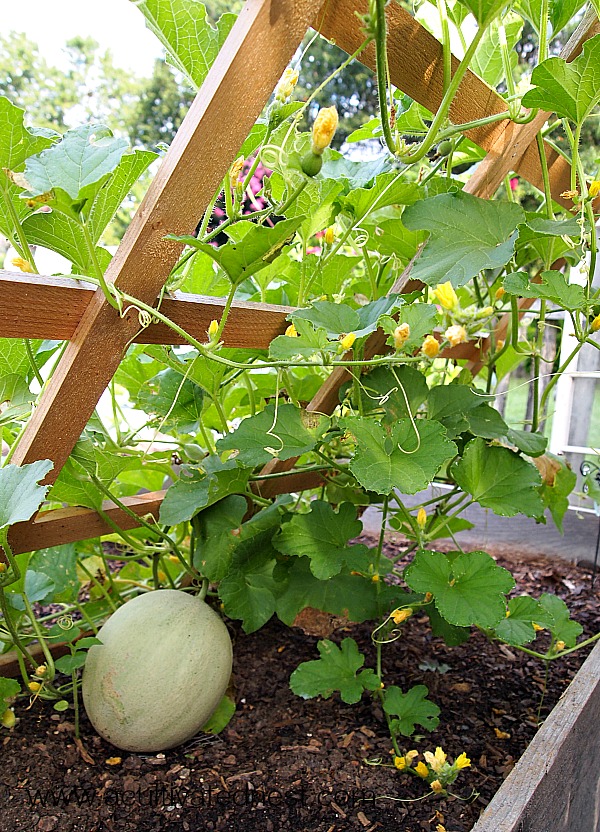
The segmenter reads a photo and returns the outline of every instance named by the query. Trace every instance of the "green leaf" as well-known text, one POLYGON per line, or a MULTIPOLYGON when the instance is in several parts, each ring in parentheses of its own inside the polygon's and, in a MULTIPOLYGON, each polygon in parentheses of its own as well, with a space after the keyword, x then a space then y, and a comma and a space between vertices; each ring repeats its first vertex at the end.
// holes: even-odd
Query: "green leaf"
POLYGON ((160 421, 161 427, 174 428, 183 433, 193 433, 197 431, 202 414, 204 395, 200 387, 180 372, 168 368, 158 373, 154 378, 149 379, 139 392, 136 404, 147 413, 157 417, 160 421))
POLYGON ((39 507, 45 498, 49 486, 42 486, 38 484, 54 466, 50 460, 41 460, 18 467, 12 463, 0 468, 0 530, 18 522, 29 520, 39 507))
POLYGON ((569 217, 568 219, 552 220, 535 214, 533 215, 528 215, 526 226, 537 234, 548 236, 567 236, 579 238, 581 234, 581 228, 576 217, 569 217))
POLYGON ((3 712, 11 705, 18 695, 21 689, 19 682, 11 678, 0 677, 0 711, 3 712))
POLYGON ((295 324, 301 319, 310 321, 316 329, 321 328, 325 329, 328 338, 334 338, 340 335, 356 331, 360 326, 360 319, 357 311, 343 303, 335 303, 328 301, 314 301, 310 308, 296 310, 289 316, 295 324))
MULTIPOLYGON (((425 608, 430 620, 432 634, 443 638, 446 645, 451 646, 457 646, 465 642, 469 639, 471 632, 469 627, 458 627, 449 623, 442 617, 433 603, 425 608)), ((448 536, 446 531, 445 536, 448 536)))
POLYGON ((350 463, 350 470, 365 489, 386 495, 397 489, 404 494, 413 494, 427 487, 443 463, 452 458, 457 452, 456 445, 447 439, 444 428, 438 422, 417 420, 418 438, 415 433, 415 427, 409 419, 401 419, 391 426, 389 432, 381 425, 369 419, 358 417, 344 420, 344 427, 356 438, 357 446, 356 454, 350 463))
POLYGON ((376 585, 368 578, 343 572, 327 580, 320 580, 315 577, 306 558, 292 558, 289 564, 279 564, 274 574, 277 579, 284 576, 277 591, 276 612, 280 619, 290 627, 299 613, 308 606, 335 615, 347 616, 351 621, 360 623, 377 617, 379 600, 376 585))
POLYGON ((235 459, 222 463, 218 457, 211 457, 204 461, 203 466, 197 469, 185 468, 181 470, 181 478, 169 488, 160 508, 159 517, 161 523, 171 526, 190 520, 199 510, 213 504, 232 493, 245 491, 250 471, 239 466, 235 459))
POLYGON ((419 247, 427 238, 427 233, 423 231, 413 231, 408 229, 398 217, 379 217, 375 220, 374 218, 365 222, 362 227, 369 233, 369 250, 374 250, 385 256, 395 256, 403 263, 408 263, 415 255, 419 247))
POLYGON ((77 650, 86 650, 93 646, 102 645, 103 642, 99 639, 91 636, 82 638, 77 641, 77 650))
POLYGON ((363 413, 367 414, 372 411, 383 409, 383 421, 389 424, 408 417, 407 400, 411 414, 415 413, 428 396, 429 391, 424 375, 409 365, 398 365, 392 369, 385 367, 378 367, 362 376, 361 394, 363 413), (406 397, 402 392, 403 387, 406 397))
MULTIPOLYGON (((495 21, 487 29, 477 49, 470 68, 490 86, 495 87, 504 79, 504 67, 498 31, 500 21, 495 21)), ((514 71, 518 62, 517 52, 513 50, 521 36, 523 21, 515 13, 510 12, 503 16, 502 23, 505 28, 506 40, 510 57, 510 63, 514 71)))
MULTIPOLYGON (((66 629, 58 624, 54 624, 48 632, 48 637, 51 641, 51 643, 74 643, 81 635, 81 630, 78 626, 73 626, 66 629)), ((90 607, 88 603, 87 608, 89 612, 90 607)))
MULTIPOLYGON (((461 384, 455 381, 448 385, 437 385, 429 391, 428 400, 428 410, 429 418, 438 421, 446 428, 449 438, 454 438, 470 428, 469 418, 474 411, 493 398, 469 386, 461 384)), ((505 430, 499 435, 503 436, 507 428, 505 424, 505 430)))
POLYGON ((219 581, 226 575, 231 565, 233 553, 240 541, 238 537, 243 518, 249 508, 245 497, 238 495, 230 495, 200 512, 192 520, 195 536, 195 546, 193 556, 193 563, 196 569, 212 581, 219 581))
POLYGON ((114 137, 107 127, 97 124, 90 124, 67 131, 61 141, 37 155, 28 159, 25 170, 25 177, 28 196, 37 196, 58 189, 65 192, 73 202, 93 197, 99 188, 99 183, 116 168, 128 147, 127 140, 114 137))
POLYGON ((355 219, 362 219, 372 212, 390 205, 400 204, 405 205, 411 205, 421 198, 421 190, 416 183, 406 182, 402 175, 396 172, 384 173, 377 176, 371 188, 355 188, 346 196, 340 197, 339 201, 342 212, 355 219))
POLYGON ((486 26, 504 5, 503 0, 459 0, 471 13, 475 18, 477 22, 480 26, 486 26))
MULTIPOLYGON (((46 574, 28 569, 25 576, 24 585, 24 593, 29 603, 44 602, 48 603, 52 600, 54 589, 54 583, 46 574)), ((6 593, 13 607, 20 610, 25 610, 25 604, 23 600, 23 593, 15 592, 6 593)))
POLYGON ((523 209, 514 203, 484 200, 463 192, 442 194, 421 201, 406 209, 403 215, 404 225, 411 230, 426 230, 432 233, 422 255, 416 262, 410 276, 432 286, 448 281, 455 287, 463 286, 483 269, 492 269, 504 266, 512 257, 516 237, 515 230, 525 217, 523 209))
POLYGON ((207 15, 205 6, 198 0, 139 0, 135 4, 145 17, 147 26, 157 37, 167 51, 168 60, 177 70, 185 75, 194 87, 199 88, 202 84, 219 51, 224 43, 236 19, 236 14, 228 13, 221 16, 216 26, 212 25, 207 15))
POLYGON ((0 95, 0 169, 4 168, 17 172, 28 157, 38 153, 53 144, 53 138, 30 132, 24 125, 24 110, 16 106, 6 97, 0 95))
POLYGON ((356 642, 350 638, 345 638, 339 647, 329 640, 319 641, 317 646, 321 659, 302 663, 290 676, 290 687, 294 693, 306 699, 321 696, 325 699, 330 698, 334 691, 339 691, 342 701, 348 704, 356 704, 361 698, 364 690, 375 690, 380 687, 380 681, 372 669, 366 669, 358 673, 365 660, 363 655, 359 652, 356 642))
POLYGON ((63 656, 55 661, 55 667, 60 672, 67 675, 71 675, 76 670, 82 667, 85 663, 87 655, 85 652, 81 651, 82 652, 77 652, 63 656))
MULTIPOLYGON (((549 18, 553 37, 570 21, 584 4, 584 0, 549 0, 548 5, 549 18)), ((519 0, 514 9, 531 24, 535 32, 539 34, 539 30, 542 8, 542 0, 519 0)))
MULTIPOLYGON (((23 223, 23 229, 30 243, 46 247, 56 252, 73 263, 75 272, 80 275, 89 276, 96 276, 97 272, 96 266, 86 243, 84 232, 80 224, 70 216, 54 210, 48 213, 36 213, 26 218, 23 223)), ((101 246, 96 246, 94 250, 96 258, 101 268, 105 270, 111 260, 111 254, 101 246)))
POLYGON ((551 301, 564 309, 573 310, 582 308, 586 304, 586 300, 583 287, 576 284, 568 284, 565 275, 559 271, 551 270, 542 273, 540 283, 530 282, 528 276, 521 272, 511 274, 504 278, 503 285, 508 293, 521 297, 546 299, 551 301))
POLYGON ((369 548, 361 544, 347 545, 347 540, 358 536, 362 530, 362 523, 356 518, 356 508, 349 503, 343 503, 336 513, 330 504, 316 499, 311 504, 310 512, 306 514, 295 514, 288 523, 283 525, 279 534, 273 541, 275 548, 284 554, 310 558, 311 570, 317 579, 324 580, 330 578, 340 572, 343 566, 347 566, 358 571, 367 570, 370 552, 369 548))
POLYGON ((489 405, 483 404, 468 412, 467 418, 470 433, 476 436, 482 437, 486 439, 497 439, 506 436, 508 429, 507 425, 502 418, 499 412, 489 405))
POLYGON ((54 589, 52 599, 53 603, 69 603, 76 599, 80 584, 76 569, 77 557, 75 544, 67 544, 43 549, 34 552, 29 562, 29 569, 45 574, 54 584, 54 589))
POLYGON ((202 732, 215 735, 221 733, 229 723, 234 715, 236 710, 236 705, 234 700, 229 695, 224 695, 216 709, 206 724, 202 726, 202 732))
POLYGON ((541 456, 546 449, 548 438, 540 434, 522 430, 517 430, 510 428, 506 435, 509 442, 514 445, 522 452, 531 457, 541 456))
POLYGON ((238 450, 236 459, 242 464, 252 467, 265 464, 275 457, 284 460, 297 456, 312 450, 329 426, 329 420, 326 416, 301 411, 291 403, 279 406, 275 420, 275 405, 269 405, 261 413, 244 419, 236 430, 219 440, 217 444, 217 451, 238 450))
POLYGON ((565 602, 557 596, 547 593, 543 593, 539 600, 541 605, 553 620, 553 623, 550 628, 553 638, 558 641, 563 640, 567 648, 574 647, 579 636, 583 631, 582 625, 570 618, 570 612, 565 602))
POLYGON ((240 545, 235 552, 229 573, 224 577, 219 586, 219 595, 224 605, 225 613, 232 618, 241 619, 243 628, 246 633, 254 632, 264 625, 271 617, 275 611, 276 603, 275 597, 277 588, 273 573, 276 562, 275 553, 270 544, 271 531, 259 535, 240 545))
POLYGON ((524 106, 533 108, 537 107, 569 119, 580 126, 600 101, 600 35, 596 35, 584 43, 582 53, 569 63, 563 58, 553 57, 544 61, 533 69, 531 83, 535 86, 525 94, 522 100, 524 106))
POLYGON ((417 592, 431 592, 440 615, 451 624, 462 627, 472 625, 487 628, 494 626, 505 617, 506 601, 504 596, 514 587, 514 580, 507 570, 497 565, 487 553, 480 551, 444 554, 440 552, 420 550, 403 574, 408 587, 417 592))
MULTIPOLYGON (((432 332, 438 320, 437 308, 431 304, 415 303, 401 306, 397 312, 396 319, 384 316, 380 319, 380 325, 385 332, 391 335, 399 324, 407 323, 410 328, 410 334, 403 347, 405 351, 420 348, 425 335, 432 332)), ((389 338, 388 343, 393 346, 393 338, 389 338)))
POLYGON ((426 698, 429 693, 428 688, 422 684, 411 687, 405 695, 396 685, 385 689, 383 694, 384 698, 383 706, 386 713, 390 716, 395 717, 392 721, 392 730, 405 736, 411 736, 414 732, 417 724, 429 731, 433 731, 438 727, 440 710, 438 706, 426 698))
POLYGON ((554 624, 554 618, 540 602, 529 596, 523 595, 510 599, 508 606, 508 616, 494 627, 497 637, 510 644, 519 646, 533 641, 537 635, 533 626, 534 623, 542 627, 552 628, 554 624))
POLYGON ((512 517, 518 513, 531 517, 540 517, 543 513, 543 505, 538 492, 541 480, 536 468, 511 450, 496 446, 488 446, 483 439, 477 438, 468 443, 461 459, 452 469, 451 474, 458 485, 483 507, 492 509, 496 514, 512 517))
POLYGON ((180 241, 209 255, 226 273, 230 281, 237 285, 250 276, 269 265, 281 252, 285 245, 289 243, 305 217, 297 217, 279 222, 273 227, 253 225, 241 239, 227 242, 217 248, 209 243, 204 243, 191 236, 166 235, 166 239, 170 239, 180 241))
POLYGON ((563 520, 569 506, 568 498, 575 487, 577 482, 577 475, 570 468, 565 460, 550 454, 547 454, 555 465, 554 474, 552 478, 545 477, 541 491, 541 497, 545 507, 549 509, 555 524, 561 533, 563 533, 563 520))

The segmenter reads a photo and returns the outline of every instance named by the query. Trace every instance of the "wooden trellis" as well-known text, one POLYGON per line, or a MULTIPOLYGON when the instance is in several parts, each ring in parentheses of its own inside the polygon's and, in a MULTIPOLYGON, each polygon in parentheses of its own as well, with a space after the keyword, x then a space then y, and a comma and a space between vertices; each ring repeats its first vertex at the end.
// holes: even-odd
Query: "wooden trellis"
MULTIPOLYGON (((322 9, 320 0, 248 0, 184 121, 107 271, 106 280, 148 304, 153 304, 181 252, 181 244, 165 239, 165 234, 190 235, 311 24, 348 53, 354 52, 364 39, 356 13, 367 12, 365 0, 328 0, 322 9)), ((177 344, 183 341, 167 327, 158 323, 141 330, 135 309, 120 318, 100 290, 75 280, 0 271, 0 337, 69 340, 68 346, 16 448, 12 461, 20 465, 47 458, 55 463, 45 482, 55 481, 132 340, 144 343, 177 344)), ((442 46, 413 18, 397 4, 387 8, 389 65, 392 83, 433 112, 441 102, 443 87, 442 46)), ((488 153, 464 190, 480 197, 492 197, 507 173, 513 172, 542 189, 542 173, 535 136, 550 115, 541 111, 528 125, 518 125, 506 120, 466 131, 466 135, 488 153)), ((33 520, 12 527, 9 540, 15 553, 95 537, 113 530, 96 512, 81 507, 41 512, 33 520)), ((227 346, 263 348, 286 328, 287 307, 235 301, 222 338, 227 346)), ((506 111, 506 102, 471 71, 466 74, 449 115, 457 125, 506 111)), ((162 302, 161 310, 196 338, 203 339, 211 319, 219 317, 224 299, 178 294, 162 302)), ((330 375, 308 409, 330 413, 338 402, 338 392, 348 373, 339 367, 330 375)), ((314 476, 292 471, 288 476, 260 482, 258 488, 266 496, 315 486, 314 476)), ((570 167, 549 145, 546 151, 553 197, 563 203, 560 193, 570 188, 570 167)), ((587 39, 600 32, 600 21, 590 12, 563 51, 563 58, 574 60, 587 39)), ((122 499, 135 515, 157 515, 165 491, 122 499)), ((447 351, 447 355, 468 360, 468 366, 476 373, 488 344, 477 341, 447 351)), ((124 530, 136 526, 136 521, 110 502, 103 507, 110 519, 124 530)), ((410 279, 410 264, 391 291, 411 291, 422 285, 410 279)), ((372 355, 386 350, 383 334, 375 332, 368 341, 367 353, 372 355)), ((292 469, 295 461, 274 461, 264 468, 265 473, 292 469)), ((364 51, 359 60, 374 68, 373 46, 364 51)), ((499 321, 496 337, 504 337, 509 319, 499 321)), ((522 299, 523 311, 534 301, 522 299)))

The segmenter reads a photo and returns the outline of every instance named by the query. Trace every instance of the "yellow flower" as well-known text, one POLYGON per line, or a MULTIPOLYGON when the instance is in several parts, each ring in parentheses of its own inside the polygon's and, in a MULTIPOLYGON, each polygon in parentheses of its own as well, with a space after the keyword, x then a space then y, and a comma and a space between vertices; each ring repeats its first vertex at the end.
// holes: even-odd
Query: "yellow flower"
POLYGON ((335 240, 335 226, 330 226, 325 230, 324 240, 327 245, 332 245, 335 240))
POLYGON ((35 273, 33 268, 29 261, 17 256, 11 259, 11 264, 18 269, 23 272, 32 274, 35 273))
POLYGON ((435 780, 430 783, 432 789, 435 793, 440 794, 444 792, 444 789, 442 784, 439 780, 435 780))
POLYGON ((35 693, 37 692, 41 689, 42 685, 38 682, 33 681, 28 683, 28 687, 31 692, 35 693))
POLYGON ((10 729, 14 727, 16 720, 15 715, 12 709, 6 709, 0 718, 0 723, 4 728, 10 729))
POLYGON ((407 752, 405 756, 408 765, 410 765, 415 758, 418 757, 418 751, 414 750, 410 750, 412 751, 407 752))
POLYGON ((212 320, 209 326, 208 331, 209 338, 212 340, 216 335, 218 331, 219 327, 218 321, 216 320, 212 320))
POLYGON ((485 306, 487 307, 482 308, 477 315, 478 318, 483 318, 488 317, 494 314, 494 310, 492 306, 485 306))
POLYGON ((396 327, 393 333, 394 345, 396 349, 402 348, 410 336, 410 327, 408 323, 404 323, 396 327))
POLYGON ((561 197, 565 199, 569 199, 574 200, 579 195, 577 190, 566 190, 560 194, 561 197))
POLYGON ((44 664, 39 665, 36 670, 34 675, 39 678, 41 678, 45 675, 47 670, 47 666, 44 664))
POLYGON ((500 287, 496 290, 495 295, 495 299, 497 300, 501 300, 504 295, 506 294, 506 289, 505 291, 504 287, 500 287))
POLYGON ((532 625, 534 629, 535 632, 542 632, 544 629, 545 628, 533 622, 532 625))
POLYGON ((4 561, 0 561, 0 574, 6 571, 7 571, 7 565, 4 561))
POLYGON ((433 599, 433 594, 430 592, 426 592, 425 595, 424 600, 427 604, 428 603, 433 599))
POLYGON ((502 339, 498 339, 496 346, 497 352, 499 352, 503 349, 505 345, 505 341, 502 339))
POLYGON ((600 180, 594 180, 590 185, 588 192, 590 197, 593 198, 597 197, 600 193, 600 180))
POLYGON ((283 102, 291 96, 299 78, 299 74, 298 70, 288 67, 277 85, 275 91, 275 97, 279 102, 283 102))
POLYGON ((436 338, 432 335, 428 335, 425 339, 421 348, 423 353, 430 358, 434 358, 438 355, 440 348, 439 343, 436 338))
POLYGON ((457 308, 459 304, 458 298, 454 289, 450 281, 444 283, 439 285, 433 291, 433 295, 439 304, 446 310, 451 311, 457 308))
POLYGON ((425 778, 429 776, 429 770, 427 766, 423 762, 419 761, 419 762, 415 767, 415 772, 421 777, 425 778))
POLYGON ((231 187, 235 188, 238 182, 238 180, 242 171, 245 159, 241 155, 232 165, 229 171, 229 175, 231 187))
POLYGON ((446 762, 446 756, 441 747, 438 746, 434 755, 432 752, 426 751, 423 756, 433 771, 439 773, 445 764, 446 762))
POLYGON ((465 751, 459 755, 459 757, 455 760, 454 765, 455 769, 460 770, 471 766, 471 760, 467 757, 465 751))
POLYGON ((412 616, 413 612, 412 608, 406 608, 404 609, 396 609, 391 612, 390 615, 395 624, 400 624, 412 616))
POLYGON ((592 322, 591 327, 591 331, 593 332, 597 332, 600 328, 600 314, 596 316, 592 322))
POLYGON ((395 756, 394 759, 394 765, 397 769, 401 771, 405 769, 406 767, 406 762, 405 757, 401 757, 395 756))
POLYGON ((421 507, 418 512, 416 518, 417 524, 422 531, 425 527, 427 522, 427 513, 425 509, 421 507))
POLYGON ((294 325, 295 324, 290 324, 286 329, 285 331, 285 335, 289 337, 298 337, 298 333, 294 325))
POLYGON ((448 328, 444 334, 452 346, 456 346, 467 341, 468 337, 466 329, 462 326, 458 325, 453 325, 448 328))
POLYGON ((564 641, 562 640, 558 640, 555 644, 555 648, 557 652, 559 652, 565 649, 566 645, 564 641))
POLYGON ((350 349, 354 343, 356 339, 356 335, 352 332, 347 334, 340 338, 340 343, 342 347, 346 350, 350 349))
POLYGON ((338 115, 335 106, 331 106, 320 110, 314 122, 312 130, 312 152, 317 155, 321 155, 326 148, 330 145, 336 131, 338 124, 338 115))
POLYGON ((371 579, 372 581, 372 582, 376 583, 379 582, 380 578, 379 574, 374 574, 371 579))

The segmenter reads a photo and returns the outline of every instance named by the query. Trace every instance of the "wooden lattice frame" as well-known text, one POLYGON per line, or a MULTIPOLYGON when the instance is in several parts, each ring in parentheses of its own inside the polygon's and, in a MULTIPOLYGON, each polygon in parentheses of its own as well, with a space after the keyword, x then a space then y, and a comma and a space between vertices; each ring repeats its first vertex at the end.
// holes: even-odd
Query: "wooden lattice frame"
MULTIPOLYGON (((162 163, 105 276, 123 291, 153 305, 181 251, 181 245, 164 239, 167 233, 191 233, 310 25, 350 54, 364 41, 357 14, 367 12, 366 0, 328 0, 321 9, 321 0, 248 0, 162 163)), ((19 465, 47 458, 55 464, 45 482, 54 482, 131 342, 170 344, 183 343, 168 327, 155 323, 140 332, 137 314, 133 310, 120 319, 101 291, 75 280, 0 271, 0 337, 69 340, 66 350, 16 448, 12 461, 19 465)), ((438 42, 398 4, 387 7, 389 64, 392 83, 433 112, 441 102, 443 86, 442 48, 438 42)), ((506 120, 470 130, 465 134, 488 153, 464 190, 481 197, 491 198, 508 172, 515 172, 541 190, 542 172, 535 137, 550 115, 542 111, 527 125, 517 125, 506 120)), ((41 512, 33 520, 12 527, 9 540, 15 553, 95 537, 113 530, 96 512, 78 507, 41 512)), ((285 329, 289 307, 235 302, 222 337, 227 346, 263 348, 285 329)), ((472 72, 466 73, 450 112, 451 121, 459 125, 505 111, 505 101, 472 72)), ((202 340, 209 324, 223 306, 223 299, 179 294, 162 302, 161 310, 191 334, 202 340)), ((330 413, 338 402, 338 391, 348 374, 339 368, 332 372, 308 408, 330 413)), ((264 497, 315 486, 315 478, 299 472, 257 484, 264 497)), ((548 146, 546 152, 553 198, 562 203, 560 194, 570 187, 570 169, 564 159, 548 146)), ((576 58, 586 40, 600 31, 598 17, 589 13, 562 52, 567 61, 576 58)), ((157 515, 165 491, 122 499, 135 515, 157 515)), ((479 369, 487 343, 471 342, 446 353, 466 360, 474 373, 479 369)), ((110 502, 103 507, 110 520, 125 530, 136 526, 135 520, 110 502)), ((410 291, 421 285, 410 279, 410 264, 391 291, 410 291)), ((366 349, 370 355, 385 351, 385 338, 374 332, 366 349)), ((265 473, 291 469, 295 461, 274 461, 264 468, 265 473)), ((373 69, 375 58, 372 45, 360 56, 362 61, 373 69)), ((508 318, 498 322, 497 337, 507 332, 508 318)), ((533 301, 523 298, 521 306, 523 312, 533 301)))

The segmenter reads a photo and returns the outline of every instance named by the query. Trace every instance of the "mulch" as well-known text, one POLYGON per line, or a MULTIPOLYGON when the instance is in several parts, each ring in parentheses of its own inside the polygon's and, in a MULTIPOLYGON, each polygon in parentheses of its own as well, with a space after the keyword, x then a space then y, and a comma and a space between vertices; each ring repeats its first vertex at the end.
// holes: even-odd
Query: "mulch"
MULTIPOLYGON (((460 647, 448 648, 433 635, 423 619, 415 616, 400 638, 384 652, 385 680, 404 689, 423 683, 442 712, 437 731, 408 740, 405 749, 434 750, 439 744, 452 758, 465 751, 472 762, 452 787, 454 796, 422 798, 425 785, 391 766, 390 743, 382 712, 365 696, 357 706, 345 705, 335 693, 329 700, 303 700, 291 693, 287 680, 299 663, 317 658, 317 638, 297 627, 289 628, 273 620, 256 634, 245 635, 236 624, 229 624, 234 642, 234 683, 238 712, 219 737, 200 736, 180 748, 150 755, 121 752, 99 738, 83 715, 80 745, 74 740, 73 711, 56 714, 48 704, 37 702, 28 710, 19 702, 17 727, 0 735, 0 832, 53 832, 192 832, 197 829, 249 832, 343 832, 347 830, 410 832, 435 831, 440 824, 447 832, 469 831, 535 734, 544 678, 543 664, 521 652, 492 644, 478 633, 460 647)), ((563 597, 588 636, 599 630, 598 587, 590 591, 590 571, 563 561, 499 550, 492 554, 516 576, 517 594, 553 592, 563 597)), ((547 716, 587 655, 589 648, 552 664, 540 719, 547 716)), ((341 619, 318 618, 311 623, 338 643, 346 636, 353 636, 371 664, 374 655, 369 624, 349 625, 341 619)), ((392 535, 386 542, 387 551, 397 550, 399 543, 392 535)))

